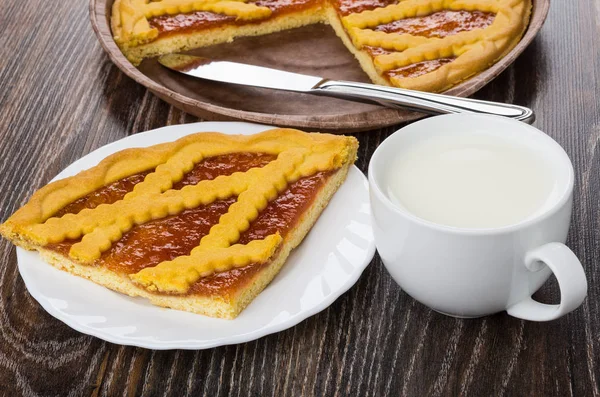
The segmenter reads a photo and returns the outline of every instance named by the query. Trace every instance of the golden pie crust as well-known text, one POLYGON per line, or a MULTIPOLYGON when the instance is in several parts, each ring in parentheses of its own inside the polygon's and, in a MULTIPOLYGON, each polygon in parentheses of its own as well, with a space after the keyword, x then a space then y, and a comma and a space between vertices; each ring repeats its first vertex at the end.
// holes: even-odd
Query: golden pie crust
POLYGON ((235 318, 276 275, 292 249, 301 242, 346 176, 356 157, 358 142, 352 137, 303 132, 289 129, 275 129, 251 136, 235 136, 216 133, 200 133, 187 136, 176 141, 145 148, 128 149, 111 155, 94 167, 71 177, 51 183, 36 192, 27 203, 0 226, 0 233, 17 245, 27 249, 39 251, 46 260, 55 266, 125 294, 150 298, 153 304, 224 318, 235 318), (231 204, 191 252, 132 273, 120 272, 105 265, 103 254, 112 249, 132 229, 214 203, 220 200, 232 200, 231 204), (241 242, 243 233, 253 228, 253 223, 271 209, 270 205, 297 184, 316 175, 323 175, 322 182, 297 218, 285 233, 277 231, 258 239, 241 242), (269 155, 273 159, 261 167, 253 167, 243 172, 234 172, 181 187, 176 184, 200 162, 236 153, 269 155), (70 213, 60 212, 77 201, 113 184, 141 173, 148 174, 121 199, 70 213), (254 267, 251 275, 223 292, 199 294, 194 287, 198 282, 215 276, 254 267), (68 242, 66 251, 54 248, 68 242))
POLYGON ((443 91, 486 69, 503 57, 517 44, 527 28, 531 10, 531 0, 256 0, 158 0, 114 0, 111 23, 115 40, 130 61, 137 65, 145 58, 231 41, 236 37, 260 35, 317 23, 330 24, 351 53, 355 55, 363 69, 375 83, 425 91, 443 91), (171 26, 168 32, 161 32, 156 18, 167 18, 171 26), (200 17, 201 23, 196 29, 188 19, 200 17))

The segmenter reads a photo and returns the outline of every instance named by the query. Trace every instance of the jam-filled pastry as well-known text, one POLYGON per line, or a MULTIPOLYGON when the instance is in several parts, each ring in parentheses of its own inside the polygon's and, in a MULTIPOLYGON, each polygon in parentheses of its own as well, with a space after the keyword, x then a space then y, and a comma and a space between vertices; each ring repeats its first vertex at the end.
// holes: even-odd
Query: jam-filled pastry
POLYGON ((531 0, 114 0, 111 21, 113 37, 123 52, 132 63, 138 64, 145 58, 227 42, 242 36, 255 36, 317 23, 329 23, 374 83, 427 91, 443 91, 488 68, 514 48, 526 30, 531 12, 531 0))
POLYGON ((53 182, 37 191, 28 202, 0 226, 0 233, 17 245, 30 250, 37 250, 45 260, 56 267, 127 295, 145 297, 156 305, 222 318, 234 318, 264 289, 280 270, 291 251, 302 241, 345 178, 350 167, 355 161, 358 144, 353 137, 303 132, 289 129, 275 129, 251 136, 198 133, 175 141, 146 148, 128 149, 111 155, 94 167, 71 177, 53 182))

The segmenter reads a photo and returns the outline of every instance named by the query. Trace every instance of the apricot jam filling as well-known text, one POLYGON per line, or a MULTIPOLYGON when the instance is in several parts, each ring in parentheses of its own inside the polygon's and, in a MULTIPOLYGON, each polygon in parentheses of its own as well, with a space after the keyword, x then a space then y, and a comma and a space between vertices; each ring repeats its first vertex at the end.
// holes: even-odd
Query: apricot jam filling
MULTIPOLYGON (((235 197, 222 200, 218 200, 208 205, 187 210, 175 215, 137 225, 127 232, 102 255, 95 263, 119 274, 134 274, 147 267, 152 267, 180 256, 189 255, 192 250, 228 210, 230 205, 236 201, 235 197)), ((320 172, 314 175, 300 179, 289 185, 287 189, 268 204, 255 221, 250 224, 250 228, 241 234, 239 243, 244 244, 278 232, 284 237, 297 223, 305 211, 313 202, 316 196, 332 172, 320 172)), ((276 156, 260 153, 236 153, 207 158, 200 162, 177 183, 172 188, 179 189, 186 185, 195 184, 202 180, 209 180, 221 175, 229 175, 235 172, 243 172, 255 167, 261 167, 273 160, 276 156)), ((225 294, 247 283, 262 269, 269 264, 255 264, 202 278, 191 287, 187 294, 204 295, 225 294)), ((74 212, 103 202, 113 202, 124 197, 127 192, 133 190, 134 185, 133 181, 142 182, 148 171, 122 179, 82 198, 64 208, 60 213, 74 212)), ((60 243, 48 245, 45 247, 67 256, 71 246, 81 240, 68 240, 60 243)))
POLYGON ((366 51, 373 58, 380 55, 390 54, 391 53, 395 51, 386 50, 384 48, 372 46, 364 46, 363 45, 362 50, 366 51))
POLYGON ((54 214, 54 217, 60 217, 66 214, 71 213, 75 214, 84 209, 92 209, 101 204, 111 204, 122 199, 128 192, 132 191, 135 185, 142 182, 146 176, 153 171, 147 171, 142 173, 136 174, 122 179, 105 186, 69 204, 54 214))
POLYGON ((162 262, 171 260, 179 256, 188 255, 192 249, 199 245, 201 239, 209 233, 211 227, 218 223, 220 217, 228 211, 229 206, 235 202, 237 198, 233 197, 228 199, 215 201, 211 204, 184 211, 176 215, 152 221, 139 225, 134 226, 130 231, 124 234, 120 240, 113 244, 109 250, 103 253, 98 263, 103 266, 115 272, 129 274, 136 273, 145 268, 155 266, 162 262))
POLYGON ((395 77, 406 78, 414 78, 434 71, 440 68, 440 67, 453 61, 456 58, 443 58, 439 59, 431 60, 421 62, 390 70, 384 73, 387 78, 395 77))
MULTIPOLYGON (((414 78, 434 71, 438 69, 442 66, 455 60, 455 57, 450 57, 448 58, 443 58, 424 61, 393 69, 383 72, 383 74, 388 80, 393 77, 408 78, 414 78)), ((392 53, 392 52, 379 47, 365 46, 362 49, 368 53, 373 57, 392 53)))
POLYGON ((189 185, 193 185, 203 180, 212 180, 219 176, 223 176, 230 175, 236 172, 245 172, 252 168, 263 167, 272 161, 276 159, 275 155, 263 153, 231 153, 207 158, 200 162, 178 182, 173 185, 172 189, 180 189, 184 186, 189 185))
MULTIPOLYGON (((151 27, 157 29, 159 33, 159 37, 175 33, 183 33, 190 32, 222 26, 226 24, 232 24, 239 25, 257 23, 252 21, 238 19, 234 16, 225 15, 206 11, 199 11, 190 13, 174 15, 164 15, 151 18, 148 21, 151 27)), ((267 7, 271 10, 271 14, 267 19, 273 18, 288 13, 300 11, 304 9, 308 9, 321 3, 321 0, 256 0, 247 2, 263 7, 267 7)), ((261 19, 260 22, 264 21, 266 19, 261 19)))
POLYGON ((389 33, 410 34, 416 36, 443 38, 444 37, 479 28, 485 28, 489 26, 493 23, 495 17, 494 13, 478 11, 440 11, 426 16, 402 19, 375 27, 374 30, 389 33))
POLYGON ((364 11, 371 10, 382 7, 384 7, 398 3, 398 0, 337 0, 333 3, 340 15, 345 16, 355 13, 359 13, 364 11))

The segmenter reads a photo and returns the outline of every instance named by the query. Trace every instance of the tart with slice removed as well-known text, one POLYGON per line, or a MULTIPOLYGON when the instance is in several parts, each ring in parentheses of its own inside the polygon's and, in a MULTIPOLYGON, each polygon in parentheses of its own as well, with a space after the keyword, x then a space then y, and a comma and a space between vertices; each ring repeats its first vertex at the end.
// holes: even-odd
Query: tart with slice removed
POLYGON ((354 54, 363 69, 374 83, 427 91, 443 91, 488 68, 508 53, 519 41, 527 28, 531 11, 531 0, 114 0, 111 21, 114 39, 131 63, 138 64, 145 58, 232 41, 237 37, 262 35, 317 23, 329 23, 350 52, 354 54))
POLYGON ((18 246, 39 252, 45 260, 56 267, 124 294, 148 298, 153 304, 221 318, 235 318, 272 280, 284 264, 291 250, 299 245, 346 176, 355 159, 358 144, 354 138, 286 129, 277 129, 250 136, 235 136, 216 133, 197 133, 170 143, 121 151, 106 158, 96 166, 71 177, 53 182, 36 192, 28 202, 0 226, 0 233, 18 246))

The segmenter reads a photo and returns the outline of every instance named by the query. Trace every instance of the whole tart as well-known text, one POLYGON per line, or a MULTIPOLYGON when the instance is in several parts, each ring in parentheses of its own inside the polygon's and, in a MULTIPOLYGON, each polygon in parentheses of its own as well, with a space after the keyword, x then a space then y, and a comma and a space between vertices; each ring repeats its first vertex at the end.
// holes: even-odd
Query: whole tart
POLYGON ((71 177, 53 182, 34 193, 29 201, 0 226, 0 233, 15 244, 29 250, 37 250, 45 260, 56 267, 127 295, 146 297, 155 305, 223 318, 235 318, 269 283, 281 269, 292 249, 299 245, 346 176, 356 157, 358 142, 352 137, 303 132, 289 129, 276 129, 250 136, 197 133, 170 143, 121 151, 106 158, 96 166, 71 177))
POLYGON ((526 30, 531 12, 531 0, 153 0, 114 0, 111 21, 114 39, 128 59, 137 65, 145 58, 227 42, 242 36, 255 36, 317 23, 329 23, 374 83, 427 91, 443 91, 488 68, 514 48, 526 30))

